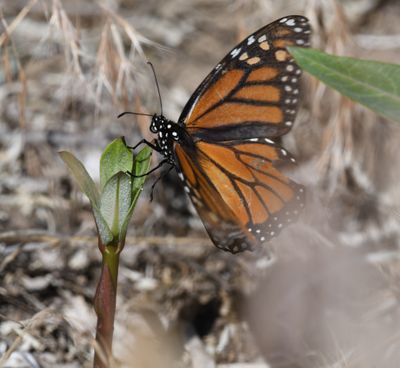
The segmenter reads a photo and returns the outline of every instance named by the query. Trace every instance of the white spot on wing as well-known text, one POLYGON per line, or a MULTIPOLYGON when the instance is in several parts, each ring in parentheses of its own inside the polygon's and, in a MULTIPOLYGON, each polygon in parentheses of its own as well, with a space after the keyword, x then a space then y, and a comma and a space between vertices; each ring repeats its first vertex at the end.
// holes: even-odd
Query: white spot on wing
POLYGON ((290 64, 288 66, 287 64, 286 70, 290 72, 294 70, 294 66, 290 64))
POLYGON ((231 54, 232 58, 234 58, 240 53, 241 49, 242 48, 234 48, 236 49, 232 50, 230 54, 231 54))
POLYGON ((266 41, 267 38, 266 35, 262 35, 262 36, 258 38, 258 42, 261 43, 265 41, 266 41))
POLYGON ((255 39, 253 35, 251 36, 247 39, 247 45, 250 45, 255 42, 255 39))
POLYGON ((295 20, 293 18, 288 20, 284 23, 288 26, 294 26, 295 24, 295 20))

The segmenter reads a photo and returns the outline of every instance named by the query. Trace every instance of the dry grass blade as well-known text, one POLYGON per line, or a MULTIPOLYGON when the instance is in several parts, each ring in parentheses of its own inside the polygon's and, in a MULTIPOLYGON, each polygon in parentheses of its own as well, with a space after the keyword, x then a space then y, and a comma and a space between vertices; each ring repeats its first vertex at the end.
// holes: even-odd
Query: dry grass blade
POLYGON ((144 57, 144 52, 142 46, 144 44, 155 46, 161 46, 156 43, 145 37, 139 33, 124 19, 117 14, 101 4, 100 5, 109 16, 123 29, 125 33, 129 38, 132 44, 133 51, 138 51, 141 56, 144 57))
POLYGON ((109 38, 110 28, 110 22, 107 22, 104 27, 102 33, 96 59, 98 73, 96 79, 97 79, 96 94, 96 104, 99 104, 100 99, 103 87, 113 96, 114 87, 115 83, 113 83, 116 77, 115 76, 118 72, 116 69, 116 64, 120 62, 117 59, 119 55, 115 51, 114 44, 110 42, 110 36, 109 38))
POLYGON ((18 102, 19 104, 19 120, 21 129, 24 130, 26 126, 26 111, 27 87, 27 80, 26 75, 24 70, 21 66, 19 69, 19 79, 21 87, 21 91, 19 94, 18 102))
POLYGON ((53 0, 52 13, 49 23, 52 26, 56 27, 57 30, 61 31, 64 38, 65 50, 65 56, 67 64, 68 65, 72 66, 74 72, 81 78, 83 78, 83 74, 81 66, 80 59, 82 52, 80 43, 79 38, 79 33, 73 25, 59 0, 53 0))
POLYGON ((96 66, 98 71, 96 74, 96 88, 95 86, 96 105, 100 107, 100 100, 104 88, 113 98, 114 104, 118 105, 120 100, 125 101, 124 105, 132 99, 132 88, 136 83, 134 75, 135 71, 133 63, 136 54, 138 54, 141 60, 140 65, 144 64, 145 57, 142 44, 150 45, 154 47, 156 43, 138 33, 127 21, 111 10, 102 5, 101 6, 108 18, 101 34, 100 42, 96 58, 96 66), (130 51, 127 53, 124 46, 124 36, 127 37, 130 43, 130 51))
MULTIPOLYGON (((26 120, 25 116, 26 110, 27 83, 25 72, 20 62, 18 54, 14 43, 11 37, 5 40, 8 40, 11 46, 13 58, 18 70, 18 73, 20 85, 20 90, 18 94, 19 116, 19 121, 21 130, 25 130, 26 120)), ((5 67, 5 79, 10 83, 13 77, 12 68, 12 61, 10 61, 10 57, 7 46, 3 56, 3 64, 5 67)), ((5 29, 5 33, 9 35, 12 33, 11 26, 12 25, 8 26, 5 19, 1 15, 1 21, 5 29)), ((14 22, 14 28, 19 24, 14 22)), ((0 43, 0 47, 2 47, 1 42, 0 43)), ((26 15, 29 10, 27 9, 26 15)))
MULTIPOLYGON (((67 243, 71 245, 86 244, 97 246, 97 236, 76 236, 66 237, 60 234, 53 234, 39 230, 32 229, 30 230, 11 231, 0 233, 0 242, 11 245, 16 244, 36 243, 41 244, 44 246, 57 246, 67 243)), ((189 243, 193 249, 186 249, 189 251, 193 250, 198 247, 206 251, 210 244, 209 239, 204 237, 176 237, 154 236, 128 236, 126 240, 127 244, 138 244, 146 246, 171 246, 179 248, 185 248, 189 243)))
POLYGON ((31 332, 35 330, 37 326, 41 324, 46 320, 53 314, 52 310, 49 308, 47 308, 37 313, 31 318, 27 321, 23 322, 23 327, 19 330, 14 331, 18 336, 7 350, 0 359, 0 368, 5 367, 8 360, 13 352, 17 351, 19 346, 21 345, 25 336, 30 334, 31 332))
POLYGON ((30 11, 37 1, 38 0, 30 0, 28 4, 24 7, 14 19, 11 23, 0 36, 0 48, 2 47, 4 43, 11 35, 16 28, 20 23, 26 16, 30 11))
POLYGON ((17 248, 3 258, 0 264, 0 274, 2 273, 9 263, 12 263, 20 253, 22 248, 18 247, 17 248))

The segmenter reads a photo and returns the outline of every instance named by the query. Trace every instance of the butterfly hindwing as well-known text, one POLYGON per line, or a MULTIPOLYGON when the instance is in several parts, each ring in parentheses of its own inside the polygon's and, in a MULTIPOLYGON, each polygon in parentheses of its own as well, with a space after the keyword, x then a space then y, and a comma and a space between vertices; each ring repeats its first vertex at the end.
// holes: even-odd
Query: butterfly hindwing
POLYGON ((219 248, 235 253, 248 249, 252 249, 256 246, 257 242, 255 238, 248 238, 237 218, 222 196, 218 192, 205 171, 178 145, 175 152, 177 160, 180 162, 179 175, 184 182, 185 190, 189 195, 210 237, 215 245, 219 248))
POLYGON ((267 139, 254 139, 213 143, 201 141, 196 143, 196 149, 190 155, 178 146, 176 150, 177 158, 181 165, 180 169, 186 176, 181 176, 185 183, 185 187, 202 219, 210 236, 217 247, 234 253, 253 248, 258 244, 268 240, 278 235, 283 227, 295 221, 304 205, 304 188, 284 176, 274 165, 279 162, 290 162, 294 160, 288 152, 267 139))

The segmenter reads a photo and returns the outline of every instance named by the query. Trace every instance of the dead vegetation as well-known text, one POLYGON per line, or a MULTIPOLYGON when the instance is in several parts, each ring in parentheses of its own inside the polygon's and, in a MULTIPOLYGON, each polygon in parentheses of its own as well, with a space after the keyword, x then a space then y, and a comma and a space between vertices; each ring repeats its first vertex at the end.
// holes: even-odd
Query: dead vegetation
MULTIPOLYGON (((235 1, 218 0, 118 1, 97 2, 49 0, 12 1, 0 3, 0 367, 90 367, 93 352, 94 314, 91 305, 100 264, 93 221, 87 200, 77 191, 56 151, 67 148, 81 158, 95 178, 100 152, 111 139, 123 135, 132 144, 144 137, 150 138, 147 119, 115 119, 124 110, 159 112, 158 100, 151 72, 145 61, 153 61, 160 82, 165 115, 175 120, 194 88, 231 46, 253 30, 286 14, 304 14, 311 19, 314 31, 313 46, 333 53, 396 62, 399 55, 400 7, 397 1, 364 0, 340 2, 335 0, 235 1)), ((308 187, 308 204, 302 220, 257 254, 229 255, 213 248, 174 174, 168 175, 156 189, 155 200, 150 203, 146 189, 136 210, 122 258, 114 345, 115 367, 263 367, 350 368, 363 367, 396 368, 400 358, 400 284, 399 239, 400 231, 399 150, 400 127, 354 104, 310 78, 304 78, 303 104, 294 129, 283 143, 299 160, 298 168, 291 175, 308 187)))

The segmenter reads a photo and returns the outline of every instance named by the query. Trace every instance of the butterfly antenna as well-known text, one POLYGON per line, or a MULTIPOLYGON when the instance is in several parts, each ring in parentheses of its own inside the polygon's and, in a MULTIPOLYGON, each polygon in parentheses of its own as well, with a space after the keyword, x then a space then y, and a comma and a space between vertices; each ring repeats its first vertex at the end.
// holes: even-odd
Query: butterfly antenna
POLYGON ((128 114, 132 115, 147 116, 151 117, 154 115, 143 113, 132 112, 126 111, 128 112, 124 112, 118 115, 117 118, 119 118, 125 115, 129 115, 128 114))
POLYGON ((152 70, 154 77, 158 93, 160 106, 161 114, 162 115, 163 115, 163 111, 162 100, 159 85, 156 74, 153 64, 149 61, 147 61, 147 64, 149 64, 152 70))

